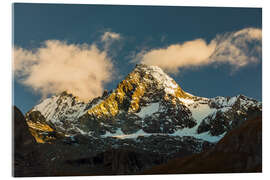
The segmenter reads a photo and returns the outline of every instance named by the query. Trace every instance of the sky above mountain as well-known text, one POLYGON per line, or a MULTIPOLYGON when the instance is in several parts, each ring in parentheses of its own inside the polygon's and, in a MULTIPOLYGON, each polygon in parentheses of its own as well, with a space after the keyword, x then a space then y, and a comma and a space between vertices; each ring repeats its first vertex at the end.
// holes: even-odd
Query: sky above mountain
POLYGON ((20 108, 24 113, 28 111, 43 98, 67 90, 84 99, 89 99, 101 95, 104 89, 114 89, 125 76, 134 69, 136 63, 141 63, 159 66, 167 73, 186 91, 195 95, 205 97, 245 95, 262 101, 262 58, 261 53, 262 25, 261 8, 218 8, 143 6, 111 6, 89 5, 29 4, 14 4, 13 14, 14 44, 14 65, 13 69, 14 75, 14 104, 20 108))

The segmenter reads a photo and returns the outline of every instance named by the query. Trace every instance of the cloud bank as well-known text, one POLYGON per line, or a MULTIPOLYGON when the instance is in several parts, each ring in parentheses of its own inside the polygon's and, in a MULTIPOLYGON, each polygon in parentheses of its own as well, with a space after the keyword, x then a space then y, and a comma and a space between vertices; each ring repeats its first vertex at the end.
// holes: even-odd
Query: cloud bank
POLYGON ((208 43, 202 39, 197 39, 190 41, 185 42, 181 44, 174 44, 169 46, 165 48, 158 49, 154 49, 147 51, 143 51, 137 54, 135 58, 131 61, 133 62, 159 66, 168 72, 175 73, 179 72, 179 68, 185 68, 202 66, 211 64, 215 63, 218 64, 227 63, 231 65, 232 69, 236 70, 247 65, 251 63, 255 63, 260 61, 262 48, 262 33, 261 29, 253 28, 246 28, 235 32, 227 33, 222 35, 218 35, 212 40, 208 43))
POLYGON ((106 51, 100 51, 95 44, 89 45, 85 44, 79 45, 73 44, 69 44, 65 42, 56 40, 49 40, 44 42, 43 46, 34 50, 29 50, 18 47, 14 47, 14 64, 13 68, 15 77, 23 84, 30 87, 37 92, 42 94, 43 97, 53 94, 61 93, 65 90, 77 96, 83 100, 87 100, 102 94, 103 90, 104 84, 111 81, 114 73, 114 66, 106 51))

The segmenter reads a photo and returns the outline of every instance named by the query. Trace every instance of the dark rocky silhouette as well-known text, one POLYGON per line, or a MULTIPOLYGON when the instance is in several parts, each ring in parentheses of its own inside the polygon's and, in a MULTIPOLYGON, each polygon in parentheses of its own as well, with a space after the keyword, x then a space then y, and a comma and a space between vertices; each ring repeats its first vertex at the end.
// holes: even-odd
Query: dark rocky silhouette
POLYGON ((42 173, 42 168, 43 170, 44 166, 40 160, 40 154, 38 150, 38 145, 35 140, 35 139, 31 134, 29 130, 24 116, 19 109, 15 106, 13 108, 13 174, 15 177, 19 177, 32 176, 33 174, 37 174, 42 173))

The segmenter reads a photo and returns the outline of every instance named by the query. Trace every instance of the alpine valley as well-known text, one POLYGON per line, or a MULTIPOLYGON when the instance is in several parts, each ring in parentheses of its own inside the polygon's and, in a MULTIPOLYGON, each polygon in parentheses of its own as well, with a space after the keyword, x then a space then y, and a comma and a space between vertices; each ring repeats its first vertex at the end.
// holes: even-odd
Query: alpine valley
POLYGON ((244 96, 206 98, 193 95, 184 91, 177 83, 157 66, 148 66, 140 64, 122 81, 118 84, 117 88, 109 92, 105 90, 101 97, 97 97, 88 102, 84 102, 66 91, 46 99, 26 113, 26 117, 14 106, 14 152, 15 156, 14 163, 14 176, 58 176, 91 175, 134 174, 185 173, 234 172, 262 172, 262 131, 261 125, 262 103, 254 99, 244 96))

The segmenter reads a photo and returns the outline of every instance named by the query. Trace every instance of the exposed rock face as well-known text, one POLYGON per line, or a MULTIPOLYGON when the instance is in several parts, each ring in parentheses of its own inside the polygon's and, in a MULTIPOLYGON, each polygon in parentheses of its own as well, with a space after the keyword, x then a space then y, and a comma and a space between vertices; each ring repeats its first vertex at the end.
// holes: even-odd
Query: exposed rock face
POLYGON ((199 125, 198 129, 198 133, 208 132, 208 130, 210 134, 214 136, 220 135, 233 129, 237 127, 243 123, 247 118, 256 117, 260 115, 261 111, 261 106, 254 100, 249 98, 242 95, 240 95, 235 97, 229 98, 225 98, 221 97, 213 98, 210 102, 209 100, 210 107, 215 107, 217 108, 214 113, 210 114, 210 115, 203 119, 202 123, 199 125))

